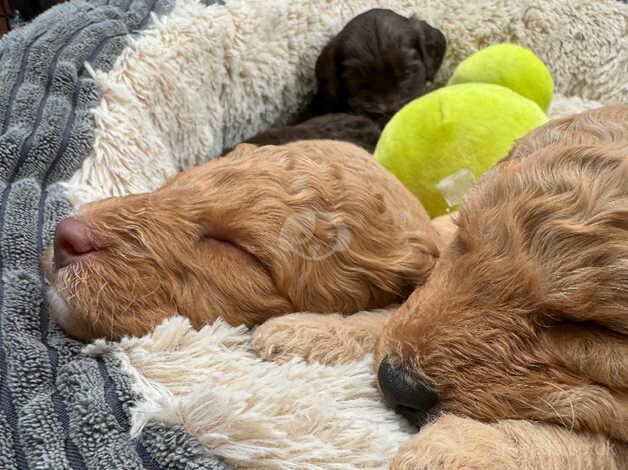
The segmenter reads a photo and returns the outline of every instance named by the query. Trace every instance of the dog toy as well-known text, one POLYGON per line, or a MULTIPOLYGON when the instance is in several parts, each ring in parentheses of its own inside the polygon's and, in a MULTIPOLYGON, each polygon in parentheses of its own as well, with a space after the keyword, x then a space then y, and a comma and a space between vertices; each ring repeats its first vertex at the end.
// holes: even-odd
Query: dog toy
POLYGON ((399 178, 406 187, 417 196, 433 218, 451 210, 460 203, 464 194, 481 175, 507 154, 514 141, 549 120, 542 109, 534 102, 503 86, 483 83, 467 83, 440 88, 411 102, 399 111, 386 126, 376 147, 375 156, 380 163, 399 178))
POLYGON ((545 65, 530 49, 515 44, 503 43, 493 45, 480 50, 470 56, 458 65, 449 81, 448 85, 473 82, 478 83, 491 83, 504 86, 537 103, 546 113, 553 97, 553 81, 551 73, 545 65))

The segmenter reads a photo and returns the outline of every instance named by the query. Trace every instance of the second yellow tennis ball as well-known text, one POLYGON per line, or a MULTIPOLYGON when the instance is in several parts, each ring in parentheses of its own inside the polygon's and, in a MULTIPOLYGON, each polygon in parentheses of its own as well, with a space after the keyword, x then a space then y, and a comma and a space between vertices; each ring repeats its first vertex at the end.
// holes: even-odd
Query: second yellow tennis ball
POLYGON ((531 100, 538 104, 543 111, 547 112, 553 96, 554 85, 551 73, 542 61, 529 49, 518 45, 507 43, 503 43, 490 46, 480 50, 467 58, 458 65, 448 83, 450 85, 465 83, 490 83, 506 87, 531 100))

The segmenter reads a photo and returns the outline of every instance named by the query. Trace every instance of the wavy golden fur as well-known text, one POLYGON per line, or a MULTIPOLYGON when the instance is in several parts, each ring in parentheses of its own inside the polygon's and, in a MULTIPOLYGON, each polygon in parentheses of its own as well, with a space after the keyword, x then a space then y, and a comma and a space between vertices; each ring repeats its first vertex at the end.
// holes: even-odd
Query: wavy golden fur
POLYGON ((407 302, 392 315, 379 342, 378 358, 386 356, 412 377, 425 382, 437 393, 444 410, 484 420, 524 418, 562 425, 570 429, 597 432, 628 443, 628 105, 601 109, 548 123, 520 140, 506 159, 487 175, 465 200, 456 219, 457 231, 425 286, 416 290, 407 302))
POLYGON ((270 317, 290 312, 305 311, 353 313, 364 309, 382 307, 403 299, 429 275, 438 255, 438 238, 422 205, 391 175, 378 165, 369 153, 352 144, 328 141, 304 141, 281 146, 239 145, 231 154, 184 172, 155 192, 99 201, 83 207, 77 217, 88 226, 98 249, 55 272, 50 249, 44 259, 52 286, 51 303, 63 328, 79 339, 145 334, 167 317, 176 314, 188 316, 197 327, 221 315, 232 324, 258 325, 270 317))

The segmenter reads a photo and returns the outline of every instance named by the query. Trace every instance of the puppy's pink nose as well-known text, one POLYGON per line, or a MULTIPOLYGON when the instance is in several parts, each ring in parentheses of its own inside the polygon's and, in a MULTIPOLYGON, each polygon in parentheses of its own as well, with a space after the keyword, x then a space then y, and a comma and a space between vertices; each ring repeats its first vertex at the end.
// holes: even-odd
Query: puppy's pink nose
POLYGON ((57 270, 69 265, 76 261, 79 257, 96 250, 91 231, 87 224, 79 219, 73 217, 69 217, 61 221, 56 228, 54 238, 54 265, 57 270))

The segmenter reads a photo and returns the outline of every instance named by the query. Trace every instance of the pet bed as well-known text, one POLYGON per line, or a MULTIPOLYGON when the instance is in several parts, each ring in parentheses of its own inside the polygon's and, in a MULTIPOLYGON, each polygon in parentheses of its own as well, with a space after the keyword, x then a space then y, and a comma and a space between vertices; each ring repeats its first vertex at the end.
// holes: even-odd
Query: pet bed
POLYGON ((66 337, 50 319, 45 299, 45 282, 39 266, 39 253, 49 242, 56 223, 82 203, 100 198, 154 189, 182 168, 197 164, 276 122, 285 122, 297 114, 313 91, 313 64, 325 41, 355 15, 374 6, 390 7, 401 13, 416 13, 445 32, 450 45, 437 82, 444 82, 458 62, 476 50, 491 43, 509 41, 530 47, 547 63, 555 78, 557 95, 551 111, 552 116, 623 101, 628 97, 628 6, 617 1, 559 0, 528 1, 330 0, 267 0, 198 2, 194 0, 75 0, 58 6, 0 39, 0 436, 0 468, 222 468, 229 466, 256 468, 381 468, 412 431, 378 400, 368 359, 351 365, 330 367, 297 363, 281 365, 260 362, 250 350, 248 331, 218 322, 196 332, 180 317, 167 321, 151 335, 114 344, 98 342, 88 348, 66 337))

